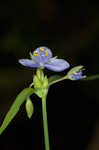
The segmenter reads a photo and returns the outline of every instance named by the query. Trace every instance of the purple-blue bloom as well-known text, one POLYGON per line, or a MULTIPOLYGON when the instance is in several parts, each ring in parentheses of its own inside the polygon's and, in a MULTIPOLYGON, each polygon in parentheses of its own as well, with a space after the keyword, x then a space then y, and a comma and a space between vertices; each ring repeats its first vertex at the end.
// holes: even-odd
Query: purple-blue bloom
POLYGON ((46 47, 41 47, 37 48, 32 54, 32 58, 34 59, 20 59, 19 62, 21 64, 24 66, 28 67, 37 68, 44 68, 44 67, 48 69, 56 72, 60 72, 70 67, 69 63, 63 59, 57 59, 55 56, 53 59, 52 54, 52 53, 50 49, 46 47))
POLYGON ((80 70, 82 69, 78 70, 72 74, 69 78, 74 80, 78 80, 82 78, 82 70, 80 70))

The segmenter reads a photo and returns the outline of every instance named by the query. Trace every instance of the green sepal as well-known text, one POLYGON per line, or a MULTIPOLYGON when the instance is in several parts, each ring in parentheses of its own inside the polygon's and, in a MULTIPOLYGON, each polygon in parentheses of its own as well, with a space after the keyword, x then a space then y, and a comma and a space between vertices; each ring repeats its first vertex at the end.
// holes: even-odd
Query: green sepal
POLYGON ((30 98, 28 97, 26 101, 25 107, 26 109, 27 115, 29 119, 31 118, 34 112, 34 107, 32 102, 30 98))
POLYGON ((49 63, 56 59, 58 56, 56 56, 52 58, 46 63, 49 63))
POLYGON ((33 62, 36 62, 31 52, 29 54, 31 59, 32 59, 33 62))
POLYGON ((6 115, 2 124, 0 128, 0 134, 4 131, 9 124, 18 112, 20 108, 20 107, 25 100, 31 95, 34 93, 34 89, 30 88, 26 88, 22 91, 21 92, 16 98, 11 107, 6 115))

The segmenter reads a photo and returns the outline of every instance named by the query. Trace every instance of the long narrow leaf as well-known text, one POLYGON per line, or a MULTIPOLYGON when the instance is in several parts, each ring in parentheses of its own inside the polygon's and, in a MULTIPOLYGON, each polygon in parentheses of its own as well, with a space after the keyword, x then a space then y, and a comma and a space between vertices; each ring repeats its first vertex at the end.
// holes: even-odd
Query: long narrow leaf
POLYGON ((0 134, 4 131, 9 124, 15 116, 19 110, 19 109, 22 104, 27 98, 28 97, 35 92, 34 91, 32 88, 25 88, 16 98, 12 105, 10 109, 6 115, 2 124, 0 128, 0 134))
POLYGON ((84 79, 82 80, 95 80, 99 79, 99 74, 95 74, 97 75, 94 75, 87 77, 84 79))

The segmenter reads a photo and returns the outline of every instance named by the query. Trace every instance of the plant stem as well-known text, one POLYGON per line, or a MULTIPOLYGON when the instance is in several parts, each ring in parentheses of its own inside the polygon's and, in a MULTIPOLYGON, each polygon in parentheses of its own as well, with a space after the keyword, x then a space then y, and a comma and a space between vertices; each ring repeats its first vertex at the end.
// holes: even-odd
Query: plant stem
POLYGON ((47 85, 50 86, 58 82, 62 81, 66 79, 68 79, 68 77, 63 77, 63 78, 53 81, 47 85))
POLYGON ((48 129, 48 125, 47 116, 46 103, 46 97, 43 97, 42 100, 42 108, 43 122, 44 134, 45 146, 45 150, 50 150, 49 140, 48 129))

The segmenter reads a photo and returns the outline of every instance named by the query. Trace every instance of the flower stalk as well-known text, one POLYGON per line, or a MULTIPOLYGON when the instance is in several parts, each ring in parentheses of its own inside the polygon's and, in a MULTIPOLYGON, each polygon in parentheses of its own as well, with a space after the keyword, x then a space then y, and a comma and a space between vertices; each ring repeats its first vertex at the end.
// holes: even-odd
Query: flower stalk
POLYGON ((49 138, 48 129, 48 125, 47 116, 46 103, 46 99, 45 95, 42 99, 42 111, 43 121, 44 135, 45 146, 45 150, 50 150, 49 138))

